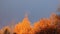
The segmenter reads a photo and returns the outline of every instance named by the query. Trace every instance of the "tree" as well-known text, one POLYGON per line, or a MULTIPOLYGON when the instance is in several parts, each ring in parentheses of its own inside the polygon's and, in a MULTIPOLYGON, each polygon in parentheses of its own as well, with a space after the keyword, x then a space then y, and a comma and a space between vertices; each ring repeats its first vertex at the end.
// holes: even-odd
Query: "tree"
POLYGON ((3 34, 11 34, 10 29, 9 27, 5 27, 3 30, 3 34))
POLYGON ((29 34, 30 29, 31 31, 30 21, 28 20, 28 16, 26 15, 24 19, 23 18, 22 22, 20 22, 16 25, 14 29, 15 32, 14 34, 18 33, 16 34, 29 34))

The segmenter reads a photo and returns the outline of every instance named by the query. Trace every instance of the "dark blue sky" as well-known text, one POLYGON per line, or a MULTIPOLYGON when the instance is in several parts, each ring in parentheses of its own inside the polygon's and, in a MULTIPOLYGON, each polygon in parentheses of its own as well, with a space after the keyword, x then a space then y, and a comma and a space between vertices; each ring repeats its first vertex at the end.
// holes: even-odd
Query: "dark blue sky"
POLYGON ((56 11, 59 3, 58 4, 58 0, 0 0, 0 25, 1 27, 7 25, 12 24, 10 22, 13 20, 17 22, 21 21, 23 19, 26 12, 28 13, 29 20, 32 22, 34 22, 40 19, 41 18, 45 17, 49 17, 51 13, 56 11))

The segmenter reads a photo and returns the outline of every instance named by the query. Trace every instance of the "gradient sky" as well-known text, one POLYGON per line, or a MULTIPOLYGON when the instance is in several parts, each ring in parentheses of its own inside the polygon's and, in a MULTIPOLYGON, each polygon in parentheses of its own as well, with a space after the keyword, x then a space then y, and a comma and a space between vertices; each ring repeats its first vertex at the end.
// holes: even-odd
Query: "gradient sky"
POLYGON ((16 24, 18 22, 21 21, 24 17, 25 14, 27 11, 29 19, 31 22, 32 23, 40 19, 41 18, 45 17, 49 17, 51 13, 56 11, 59 3, 58 4, 58 0, 0 0, 0 27, 5 26, 11 24, 11 21, 15 21, 16 24))

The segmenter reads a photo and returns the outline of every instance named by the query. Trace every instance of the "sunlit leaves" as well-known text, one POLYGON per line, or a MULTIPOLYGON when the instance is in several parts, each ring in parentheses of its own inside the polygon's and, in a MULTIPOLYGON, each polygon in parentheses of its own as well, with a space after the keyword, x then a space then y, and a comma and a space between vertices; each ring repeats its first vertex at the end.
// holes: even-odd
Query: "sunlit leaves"
POLYGON ((29 20, 27 14, 25 17, 22 21, 17 23, 13 29, 13 30, 9 27, 5 26, 7 27, 4 27, 1 31, 0 29, 0 34, 60 34, 60 28, 59 30, 60 26, 60 23, 59 25, 60 21, 59 16, 53 13, 50 17, 51 18, 43 18, 36 22, 35 21, 32 27, 30 23, 31 23, 29 20))

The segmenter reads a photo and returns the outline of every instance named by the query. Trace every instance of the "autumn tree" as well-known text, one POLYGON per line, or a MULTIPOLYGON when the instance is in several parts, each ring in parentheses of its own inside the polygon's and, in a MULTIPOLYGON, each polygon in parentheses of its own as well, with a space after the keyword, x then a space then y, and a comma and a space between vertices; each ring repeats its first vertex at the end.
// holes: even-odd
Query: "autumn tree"
POLYGON ((0 30, 0 34, 2 34, 2 30, 0 30))
POLYGON ((6 26, 7 27, 3 28, 3 34, 11 34, 10 29, 10 28, 6 26))
POLYGON ((29 34, 30 29, 31 31, 30 21, 28 20, 28 16, 26 14, 25 17, 21 22, 16 25, 14 31, 18 34, 29 34))

